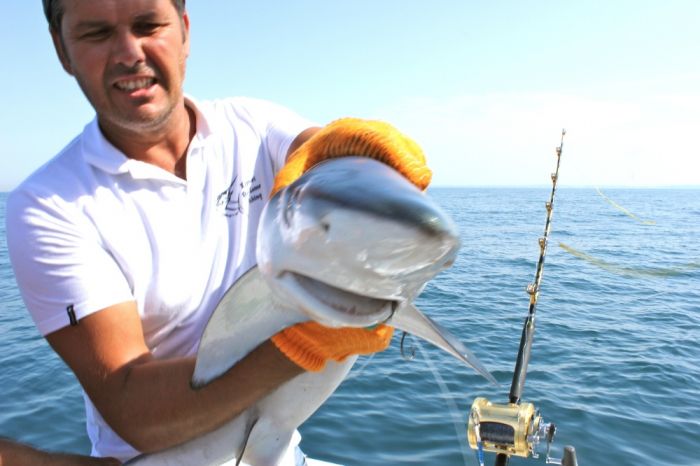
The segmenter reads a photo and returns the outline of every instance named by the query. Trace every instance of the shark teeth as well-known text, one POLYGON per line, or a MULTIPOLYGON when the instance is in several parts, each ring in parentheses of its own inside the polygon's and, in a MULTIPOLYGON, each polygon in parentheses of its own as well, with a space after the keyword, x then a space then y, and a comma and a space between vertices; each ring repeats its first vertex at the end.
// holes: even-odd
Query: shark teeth
MULTIPOLYGON (((358 294, 332 286, 315 279, 295 273, 289 273, 293 278, 300 291, 306 296, 307 305, 312 305, 320 314, 324 314, 334 323, 344 325, 357 326, 361 322, 371 325, 383 322, 390 317, 397 304, 394 300, 375 298, 358 294)), ((319 320, 324 320, 319 314, 319 320)))

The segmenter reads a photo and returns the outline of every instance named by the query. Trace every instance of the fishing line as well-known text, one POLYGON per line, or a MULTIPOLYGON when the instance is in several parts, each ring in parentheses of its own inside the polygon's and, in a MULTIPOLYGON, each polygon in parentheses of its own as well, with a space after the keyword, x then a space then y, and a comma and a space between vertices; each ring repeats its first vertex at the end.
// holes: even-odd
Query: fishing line
POLYGON ((592 264, 600 268, 619 275, 631 277, 667 277, 683 275, 690 272, 700 269, 700 262, 693 262, 676 267, 670 268, 653 268, 627 267, 610 263, 575 249, 561 242, 559 244, 560 248, 576 257, 592 264))
MULTIPOLYGON (((424 360, 431 372, 442 393, 442 398, 447 405, 460 446, 460 451, 464 460, 464 464, 467 464, 467 458, 471 456, 467 452, 466 440, 462 438, 461 433, 462 425, 461 414, 452 394, 427 353, 419 341, 413 341, 418 348, 412 345, 409 354, 404 354, 404 346, 405 340, 408 334, 404 332, 401 338, 400 348, 402 355, 406 361, 410 361, 414 359, 418 349, 424 360)), ((350 380, 360 376, 363 372, 376 353, 372 353, 369 357, 366 357, 361 366, 356 371, 354 368, 345 380, 350 380)))
POLYGON ((597 187, 596 188, 597 193, 612 206, 631 218, 645 225, 654 225, 657 223, 652 220, 644 220, 637 216, 627 209, 617 203, 608 197, 597 187))
POLYGON ((361 376, 365 369, 376 353, 373 353, 368 356, 364 358, 362 363, 356 370, 354 366, 352 370, 345 379, 345 381, 351 380, 360 376, 361 376))
MULTIPOLYGON (((651 267, 647 268, 639 267, 628 267, 608 262, 578 250, 564 243, 559 243, 559 247, 570 254, 593 265, 610 272, 618 275, 630 277, 669 277, 682 275, 700 269, 700 262, 692 262, 676 267, 651 267)), ((627 216, 645 225, 656 225, 655 221, 642 219, 604 194, 597 186, 596 191, 604 200, 627 216)))
POLYGON ((415 341, 418 351, 422 356, 432 374, 442 393, 442 398, 446 403, 452 419, 456 435, 459 441, 460 449, 465 465, 468 463, 468 459, 473 457, 468 454, 466 440, 462 434, 462 428, 463 430, 461 415, 453 396, 427 352, 419 341, 415 341))

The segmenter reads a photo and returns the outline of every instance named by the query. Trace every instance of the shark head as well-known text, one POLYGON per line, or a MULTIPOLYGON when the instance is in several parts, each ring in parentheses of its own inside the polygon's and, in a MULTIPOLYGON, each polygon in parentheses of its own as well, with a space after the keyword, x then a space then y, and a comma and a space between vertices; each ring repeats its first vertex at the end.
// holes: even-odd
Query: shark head
POLYGON ((330 326, 367 326, 388 320, 394 311, 404 303, 412 301, 435 275, 452 264, 459 248, 458 234, 454 223, 434 202, 397 172, 383 163, 364 157, 344 157, 319 164, 294 182, 274 195, 263 212, 258 235, 257 258, 261 273, 276 294, 305 312, 312 319, 330 326))

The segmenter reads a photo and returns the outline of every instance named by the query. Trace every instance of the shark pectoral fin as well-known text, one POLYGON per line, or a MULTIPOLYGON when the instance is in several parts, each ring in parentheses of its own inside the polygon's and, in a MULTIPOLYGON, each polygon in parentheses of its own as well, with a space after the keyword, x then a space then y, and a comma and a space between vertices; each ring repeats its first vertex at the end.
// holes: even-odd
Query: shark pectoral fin
POLYGON ((225 294, 210 317, 199 345, 196 363, 191 385, 196 388, 205 385, 225 372, 263 342, 284 328, 308 319, 297 311, 280 306, 275 300, 272 292, 262 277, 257 267, 253 267, 236 281, 225 294))
POLYGON ((401 306, 388 323, 401 330, 430 342, 440 348, 449 353, 464 363, 470 366, 494 385, 499 385, 496 380, 474 354, 463 344, 447 330, 424 314, 411 303, 408 303, 401 306))

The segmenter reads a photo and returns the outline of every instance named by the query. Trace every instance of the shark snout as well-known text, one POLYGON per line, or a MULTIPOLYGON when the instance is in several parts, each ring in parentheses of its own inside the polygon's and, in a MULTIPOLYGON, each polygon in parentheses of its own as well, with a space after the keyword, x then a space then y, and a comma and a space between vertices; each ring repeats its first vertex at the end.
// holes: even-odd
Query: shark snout
MULTIPOLYGON (((454 261, 459 247, 459 236, 454 224, 438 205, 393 169, 384 164, 367 158, 346 157, 319 164, 272 198, 266 207, 259 229, 257 259, 262 274, 285 300, 297 302, 308 308, 315 307, 320 312, 334 312, 325 303, 332 294, 329 290, 334 289, 345 304, 354 300, 348 297, 356 294, 358 308, 367 305, 359 296, 393 303, 409 301, 416 297, 428 281, 454 261)), ((385 309, 383 304, 369 307, 385 309)))
POLYGON ((290 220, 287 239, 294 242, 289 250, 297 257, 291 270, 336 286, 382 299, 402 299, 414 297, 430 279, 453 262, 459 247, 459 236, 455 225, 436 203, 388 166, 367 158, 346 158, 319 165, 292 186, 287 194, 283 217, 290 220))

